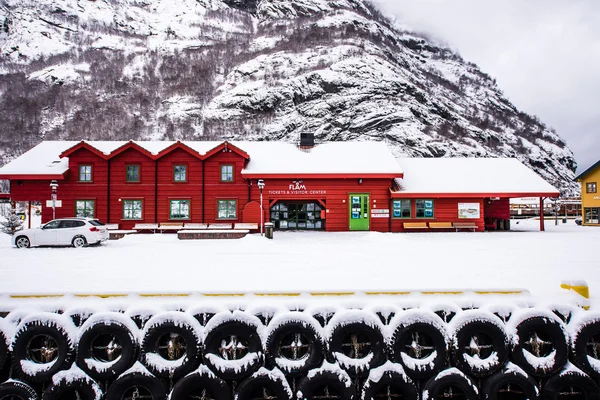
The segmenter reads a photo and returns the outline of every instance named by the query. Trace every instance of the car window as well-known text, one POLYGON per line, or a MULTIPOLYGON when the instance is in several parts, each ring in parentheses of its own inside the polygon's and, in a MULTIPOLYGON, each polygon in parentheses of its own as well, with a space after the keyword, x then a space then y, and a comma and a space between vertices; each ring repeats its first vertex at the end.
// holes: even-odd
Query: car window
POLYGON ((67 220, 63 220, 60 225, 61 230, 62 229, 67 228, 72 228, 75 221, 67 220))
POLYGON ((57 229, 59 226, 61 222, 60 220, 54 220, 49 222, 43 226, 43 229, 57 229))
POLYGON ((104 226, 104 224, 98 220, 90 220, 89 223, 94 226, 104 226))
POLYGON ((76 220, 78 221, 73 221, 73 225, 71 226, 76 227, 80 227, 85 226, 85 222, 83 221, 82 221, 76 220))

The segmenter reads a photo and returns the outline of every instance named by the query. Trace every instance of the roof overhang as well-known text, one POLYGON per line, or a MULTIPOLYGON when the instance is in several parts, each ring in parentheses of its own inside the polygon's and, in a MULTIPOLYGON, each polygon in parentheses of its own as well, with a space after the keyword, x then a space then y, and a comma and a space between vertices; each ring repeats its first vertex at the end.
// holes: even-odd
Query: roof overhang
POLYGON ((224 150, 230 150, 235 153, 239 155, 247 160, 251 159, 250 158, 249 154, 244 151, 236 146, 226 141, 225 141, 207 152, 202 158, 206 159, 224 150))
POLYGON ((154 157, 155 159, 159 159, 174 151, 175 150, 180 149, 201 160, 204 158, 202 155, 195 150, 190 147, 179 141, 177 141, 177 142, 173 144, 161 151, 155 156, 154 157))
POLYGON ((126 151, 130 149, 133 149, 153 160, 157 157, 147 150, 136 143, 132 141, 130 141, 111 152, 108 158, 113 158, 126 151))
POLYGON ((9 173, 5 174, 0 174, 0 179, 9 180, 29 180, 27 181, 34 180, 61 180, 65 179, 65 175, 67 171, 62 174, 13 174, 9 173))
POLYGON ((395 174, 385 173, 304 173, 300 172, 296 173, 251 173, 242 171, 242 176, 249 179, 306 179, 387 179, 402 178, 403 174, 393 173, 395 174))
POLYGON ((69 157, 72 154, 81 149, 85 149, 105 160, 108 159, 109 156, 91 145, 84 141, 82 141, 63 152, 58 156, 61 158, 69 157))
POLYGON ((534 193, 530 192, 494 193, 489 192, 473 193, 447 193, 401 192, 394 191, 390 188, 391 198, 510 198, 533 197, 559 197, 561 192, 538 192, 534 193))

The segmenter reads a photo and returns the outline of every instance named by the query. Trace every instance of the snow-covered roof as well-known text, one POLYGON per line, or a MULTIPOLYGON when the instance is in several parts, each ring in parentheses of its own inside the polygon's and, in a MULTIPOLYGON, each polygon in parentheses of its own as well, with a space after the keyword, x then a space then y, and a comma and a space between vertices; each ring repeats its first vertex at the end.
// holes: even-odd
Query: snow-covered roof
POLYGON ((78 143, 71 141, 45 141, 26 152, 19 157, 4 166, 0 170, 0 175, 61 175, 68 170, 68 159, 61 159, 59 156, 64 150, 78 143))
MULTIPOLYGON (((309 175, 314 174, 384 174, 402 176, 402 170, 385 143, 381 142, 330 142, 318 145, 311 149, 304 150, 291 143, 277 142, 261 142, 236 141, 228 143, 250 154, 250 160, 242 174, 249 176, 260 174, 266 175, 287 174, 309 175)), ((0 169, 0 176, 19 175, 50 175, 63 174, 68 168, 68 157, 60 158, 60 154, 83 142, 75 141, 44 141, 32 149, 0 169)), ((89 145, 106 155, 110 154, 130 142, 127 141, 84 141, 89 145)), ((155 156, 177 142, 174 141, 132 141, 155 156)), ((182 141, 182 143, 200 154, 204 155, 225 142, 219 141, 182 141)))
POLYGON ((294 144, 279 142, 233 142, 233 144, 250 154, 251 159, 242 175, 297 174, 396 174, 400 176, 404 172, 384 142, 327 142, 306 150, 301 150, 294 144))
POLYGON ((485 194, 494 195, 510 194, 514 197, 522 197, 539 195, 552 196, 559 196, 559 191, 533 171, 518 160, 513 158, 401 158, 397 160, 403 168, 405 177, 396 179, 398 189, 395 193, 402 194, 425 194, 429 193, 460 194, 485 194))

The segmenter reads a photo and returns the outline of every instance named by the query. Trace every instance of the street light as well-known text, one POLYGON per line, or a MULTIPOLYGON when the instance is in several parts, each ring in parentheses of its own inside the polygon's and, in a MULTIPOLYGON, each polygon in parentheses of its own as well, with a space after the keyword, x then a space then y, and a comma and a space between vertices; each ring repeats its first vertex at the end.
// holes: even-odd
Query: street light
POLYGON ((58 184, 56 180, 52 180, 50 184, 50 186, 52 193, 52 202, 53 218, 51 219, 55 219, 55 212, 57 196, 57 190, 59 185, 58 184))
POLYGON ((263 235, 263 220, 264 216, 263 207, 263 190, 265 186, 264 180, 260 179, 259 178, 258 183, 257 182, 260 192, 260 213, 261 211, 260 220, 260 233, 262 237, 263 235))

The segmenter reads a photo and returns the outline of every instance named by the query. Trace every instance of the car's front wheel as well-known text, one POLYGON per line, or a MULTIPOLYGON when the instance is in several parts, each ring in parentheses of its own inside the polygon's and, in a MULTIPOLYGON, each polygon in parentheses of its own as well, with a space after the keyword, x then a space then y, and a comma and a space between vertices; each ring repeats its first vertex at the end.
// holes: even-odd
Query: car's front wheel
POLYGON ((17 248, 29 248, 31 245, 30 240, 25 236, 18 236, 15 242, 17 248))
POLYGON ((73 247, 78 248, 79 248, 83 247, 87 245, 87 241, 86 241, 85 237, 81 236, 77 236, 73 238, 72 243, 73 247))

